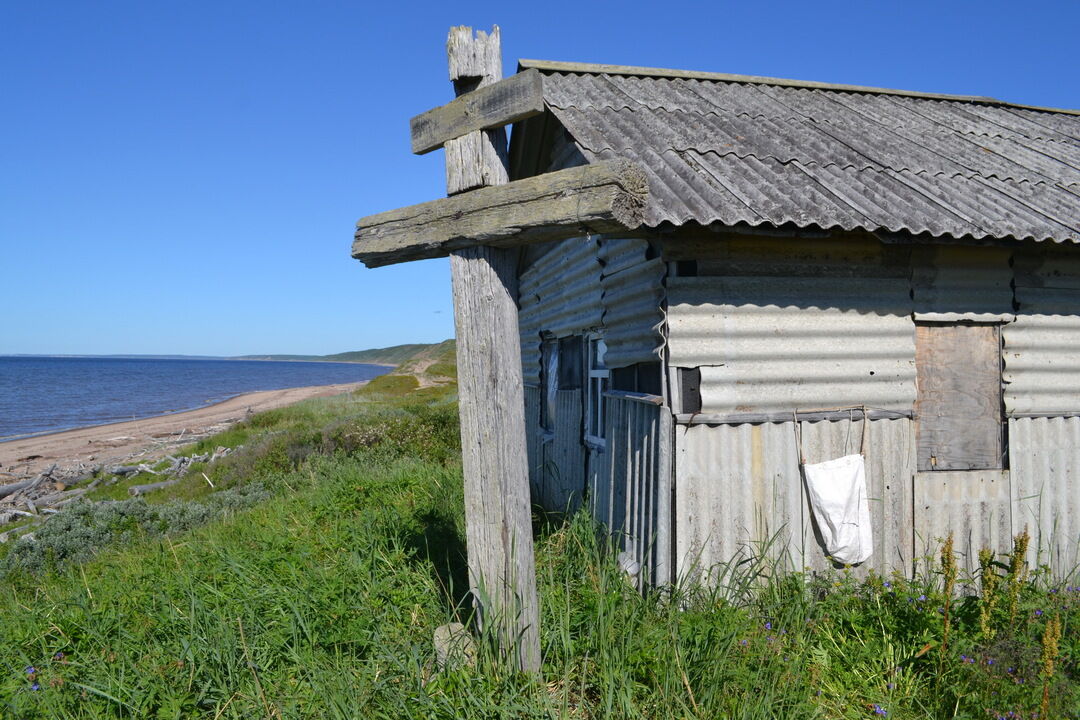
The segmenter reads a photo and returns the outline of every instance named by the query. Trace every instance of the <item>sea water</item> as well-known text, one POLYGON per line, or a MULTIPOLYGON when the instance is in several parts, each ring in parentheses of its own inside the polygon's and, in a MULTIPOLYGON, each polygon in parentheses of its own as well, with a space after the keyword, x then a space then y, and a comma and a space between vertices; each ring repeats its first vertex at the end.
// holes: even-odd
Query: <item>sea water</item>
POLYGON ((306 386, 359 382, 370 379, 388 371, 388 367, 353 363, 256 361, 244 360, 12 356, 0 356, 0 441, 66 429, 141 418, 202 407, 248 392, 306 386))

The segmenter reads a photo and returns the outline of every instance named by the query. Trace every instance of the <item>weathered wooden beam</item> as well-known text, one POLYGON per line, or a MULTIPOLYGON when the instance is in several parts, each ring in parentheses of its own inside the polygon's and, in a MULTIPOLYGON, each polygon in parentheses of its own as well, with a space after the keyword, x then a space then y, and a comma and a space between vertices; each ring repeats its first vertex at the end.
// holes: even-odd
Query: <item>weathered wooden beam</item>
POLYGON ((412 150, 413 154, 424 154, 441 147, 448 141, 459 138, 471 132, 501 128, 508 124, 540 114, 544 111, 543 78, 538 70, 528 70, 511 77, 462 95, 452 102, 414 117, 410 120, 412 150))
POLYGON ((444 256, 457 249, 479 245, 509 247, 563 239, 589 233, 617 232, 634 229, 642 224, 647 193, 646 175, 639 167, 627 161, 620 160, 575 167, 362 218, 358 223, 352 250, 353 256, 371 267, 444 256))
POLYGON ((454 252, 450 258, 456 331, 460 419, 468 559, 471 586, 485 631, 491 631, 522 670, 540 670, 539 605, 536 587, 519 333, 517 311, 517 251, 509 249, 474 247, 454 252))
MULTIPOLYGON (((517 298, 518 248, 473 247, 452 251, 450 260, 458 350, 459 398, 470 584, 483 630, 492 634, 521 671, 539 672, 541 664, 539 633, 540 614, 535 574, 517 298)), ((447 189, 450 195, 477 185, 500 185, 508 182, 505 128, 470 133, 446 143, 447 189)), ((498 27, 489 35, 464 27, 451 28, 447 46, 451 77, 459 96, 501 79, 501 53, 498 27)), ((463 208, 485 205, 485 195, 506 199, 506 187, 475 191, 445 203, 463 208)), ((454 235, 452 218, 443 218, 443 229, 454 235)), ((496 222, 488 198, 486 223, 496 222)), ((395 243, 410 242, 399 235, 395 243)))
MULTIPOLYGON (((509 181, 506 131, 504 127, 472 132, 444 143, 446 168, 447 194, 452 195, 480 187, 503 184, 509 181)), ((479 30, 474 36, 473 29, 464 25, 450 28, 447 44, 451 80, 458 96, 492 85, 502 79, 500 28, 494 26, 490 34, 479 30)))

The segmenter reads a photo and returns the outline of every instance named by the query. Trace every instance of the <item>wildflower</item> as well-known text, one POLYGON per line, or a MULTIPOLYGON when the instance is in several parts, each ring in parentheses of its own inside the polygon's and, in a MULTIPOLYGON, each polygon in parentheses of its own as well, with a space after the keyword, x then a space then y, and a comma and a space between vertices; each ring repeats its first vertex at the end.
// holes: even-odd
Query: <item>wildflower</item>
POLYGON ((1036 609, 1034 614, 1035 614, 1036 617, 1040 617, 1043 615, 1043 611, 1040 609, 1036 609))
POLYGON ((961 662, 967 662, 968 658, 965 654, 961 654, 960 656, 961 662))
POLYGON ((988 658, 986 662, 986 663, 988 666, 992 666, 994 664, 994 660, 992 658, 988 658))
POLYGON ((890 582, 887 581, 883 583, 883 587, 886 589, 891 589, 891 587, 892 587, 890 582))
POLYGON ((65 654, 61 651, 59 651, 54 654, 53 659, 55 661, 63 661, 65 657, 65 654))
POLYGON ((924 602, 927 600, 927 596, 925 594, 921 595, 916 599, 920 602, 924 602))
POLYGON ((893 691, 891 690, 895 690, 896 686, 895 683, 890 682, 886 684, 887 690, 893 691))
POLYGON ((744 639, 740 640, 740 645, 743 646, 747 646, 748 644, 748 640, 744 639))
POLYGON ((32 675, 36 673, 37 672, 35 667, 31 666, 27 666, 25 670, 26 675, 32 675))
POLYGON ((887 710, 878 704, 873 704, 873 710, 874 714, 880 716, 887 716, 887 710))
POLYGON ((767 622, 764 624, 764 628, 767 630, 771 630, 772 629, 772 625, 771 622, 767 622))
POLYGON ((40 684, 36 682, 34 683, 33 683, 30 689, 33 691, 37 691, 40 690, 40 684))

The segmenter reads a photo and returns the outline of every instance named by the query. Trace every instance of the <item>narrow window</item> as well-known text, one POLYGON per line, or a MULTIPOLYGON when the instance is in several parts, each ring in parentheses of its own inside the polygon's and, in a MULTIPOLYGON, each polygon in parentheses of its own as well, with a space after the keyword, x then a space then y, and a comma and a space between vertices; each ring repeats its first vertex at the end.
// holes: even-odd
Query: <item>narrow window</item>
POLYGON ((590 336, 587 341, 587 365, 588 377, 585 401, 585 439, 588 444, 598 447, 605 447, 604 408, 604 395, 608 390, 610 379, 610 371, 606 366, 604 361, 606 346, 602 338, 595 336, 590 336))
POLYGON ((916 360, 917 380, 916 419, 918 454, 918 469, 922 471, 1003 469, 1006 444, 1002 407, 1001 360, 1001 339, 1000 324, 916 323, 916 360))

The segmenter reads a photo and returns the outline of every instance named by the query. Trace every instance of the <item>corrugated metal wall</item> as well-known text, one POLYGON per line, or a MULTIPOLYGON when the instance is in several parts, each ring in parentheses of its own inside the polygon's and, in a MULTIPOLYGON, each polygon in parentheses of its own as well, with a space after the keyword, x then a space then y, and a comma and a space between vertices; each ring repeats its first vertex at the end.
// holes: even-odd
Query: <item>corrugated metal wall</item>
POLYGON ((893 410, 909 410, 915 401, 915 339, 909 283, 906 279, 884 278, 758 277, 693 277, 668 279, 668 316, 670 365, 701 369, 701 412, 730 413, 771 412, 862 405, 893 410))
POLYGON ((601 243, 600 255, 603 266, 601 281, 604 311, 603 320, 605 342, 607 349, 605 360, 608 367, 623 367, 636 363, 656 360, 663 345, 662 327, 664 320, 662 309, 664 294, 665 263, 658 257, 649 259, 649 244, 646 240, 627 239, 623 240, 607 240, 601 243))
POLYGON ((1026 526, 1032 536, 1029 562, 1050 565, 1058 578, 1080 567, 1080 417, 1016 418, 1009 421, 1012 510, 1013 532, 1021 532, 1026 526))
POLYGON ((1008 248, 953 246, 922 246, 915 249, 912 259, 912 284, 915 319, 921 321, 947 322, 964 320, 980 322, 1011 321, 1014 317, 1012 284, 1013 273, 1009 260, 1012 251, 1008 248))
POLYGON ((650 258, 648 241, 636 239, 604 239, 575 238, 558 243, 538 258, 521 274, 519 296, 519 320, 524 380, 528 383, 539 383, 541 333, 549 333, 556 337, 582 333, 587 330, 603 328, 607 347, 606 364, 614 368, 657 359, 664 342, 662 333, 665 263, 658 258, 650 258))
POLYGON ((600 475, 602 481, 590 492, 592 512, 618 537, 626 561, 623 565, 636 564, 635 576, 640 588, 646 584, 661 585, 671 582, 671 474, 672 420, 669 409, 652 401, 614 394, 606 397, 607 472, 600 475))
MULTIPOLYGON (((793 422, 710 426, 702 425, 676 425, 675 548, 678 577, 705 579, 716 565, 764 554, 792 569, 822 570, 830 564, 815 534, 800 468, 793 422)), ((874 555, 856 571, 909 569, 912 558, 912 515, 911 479, 915 462, 914 424, 908 419, 871 421, 867 450, 867 483, 874 533, 874 555)), ((801 422, 803 454, 808 462, 818 462, 860 451, 863 421, 801 422)))
POLYGON ((557 511, 573 511, 579 506, 585 489, 586 451, 582 441, 582 421, 583 407, 581 390, 558 390, 556 400, 555 415, 557 419, 554 436, 542 443, 542 465, 540 477, 540 491, 537 499, 546 508, 557 511))
POLYGON ((526 383, 539 383, 541 332, 547 332, 557 336, 570 335, 601 324, 602 313, 600 276, 601 267, 598 257, 598 242, 589 238, 571 238, 554 245, 521 274, 519 286, 519 329, 522 339, 523 376, 526 383))
POLYGON ((941 544, 951 531, 959 566, 970 573, 978 569, 978 551, 987 547, 998 553, 1006 553, 1011 549, 1013 530, 1009 471, 990 470, 984 471, 920 472, 914 476, 915 528, 915 551, 921 567, 938 567, 941 544))
POLYGON ((1006 413, 1010 416, 1080 413, 1080 260, 1075 253, 1067 254, 1057 249, 1017 252, 1014 260, 1016 320, 1003 326, 1005 398, 1006 413))

